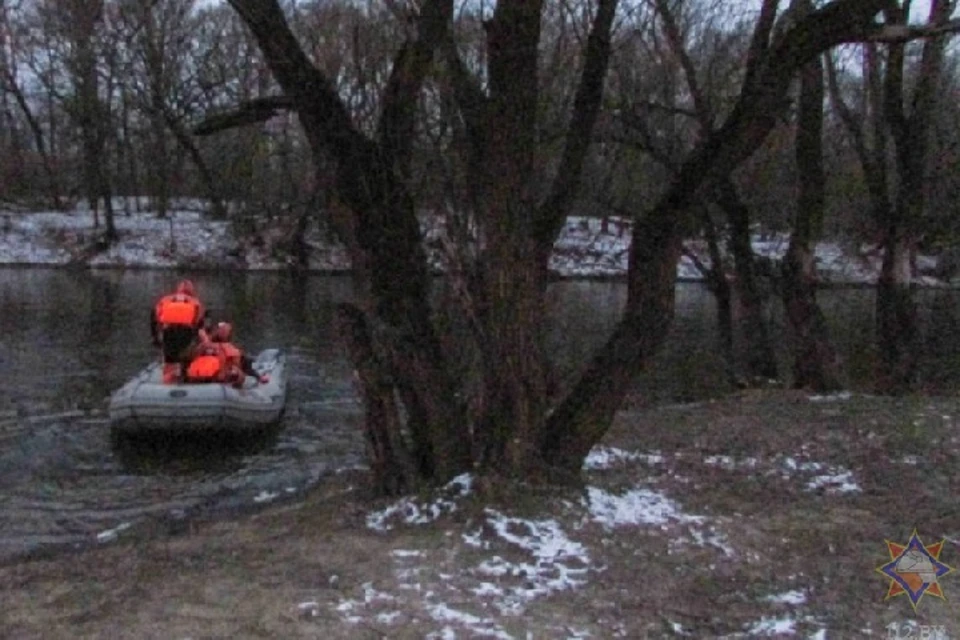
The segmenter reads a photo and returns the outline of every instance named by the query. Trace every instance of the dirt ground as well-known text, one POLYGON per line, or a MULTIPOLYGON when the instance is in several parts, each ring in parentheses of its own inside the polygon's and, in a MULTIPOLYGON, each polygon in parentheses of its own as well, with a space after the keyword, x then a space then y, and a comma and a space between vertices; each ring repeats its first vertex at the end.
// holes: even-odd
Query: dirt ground
POLYGON ((338 474, 303 499, 232 519, 197 523, 177 535, 124 532, 117 541, 83 551, 0 566, 0 636, 7 638, 478 638, 867 637, 960 638, 960 570, 939 578, 945 600, 926 594, 914 610, 907 595, 885 598, 891 581, 876 570, 891 559, 885 541, 905 544, 915 529, 926 546, 945 538, 939 561, 960 568, 960 399, 949 398, 884 399, 864 396, 815 398, 796 392, 764 391, 708 402, 622 412, 604 443, 607 456, 586 469, 584 489, 549 489, 486 483, 464 496, 420 496, 391 511, 398 502, 369 500, 362 470, 338 474), (597 509, 602 496, 620 496, 600 518, 597 509), (371 514, 393 527, 382 531, 371 526, 371 514), (532 549, 517 542, 535 538, 544 543, 532 549))

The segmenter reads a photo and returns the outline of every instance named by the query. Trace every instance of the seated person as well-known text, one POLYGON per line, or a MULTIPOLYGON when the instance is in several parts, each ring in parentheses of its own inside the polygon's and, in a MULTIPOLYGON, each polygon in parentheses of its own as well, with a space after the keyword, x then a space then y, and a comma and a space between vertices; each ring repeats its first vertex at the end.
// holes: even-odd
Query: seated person
POLYGON ((209 342, 205 342, 195 349, 194 356, 186 368, 185 381, 191 383, 216 382, 224 382, 226 378, 227 367, 225 354, 219 345, 209 342))
POLYGON ((217 382, 228 383, 238 387, 242 386, 247 375, 255 377, 262 385, 269 381, 269 377, 258 373, 252 366, 252 360, 230 341, 232 334, 232 326, 226 322, 220 322, 210 334, 210 341, 201 345, 187 370, 187 382, 217 382))

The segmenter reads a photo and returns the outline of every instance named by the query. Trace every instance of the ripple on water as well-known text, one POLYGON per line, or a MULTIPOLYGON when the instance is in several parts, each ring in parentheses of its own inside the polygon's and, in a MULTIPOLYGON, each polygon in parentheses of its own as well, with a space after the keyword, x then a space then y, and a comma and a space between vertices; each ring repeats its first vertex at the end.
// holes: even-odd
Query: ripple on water
MULTIPOLYGON (((345 388, 328 393, 337 403, 326 404, 327 392, 289 411, 281 430, 255 438, 167 436, 120 444, 111 441, 107 420, 95 411, 59 411, 46 414, 0 415, 0 561, 53 548, 97 543, 97 535, 120 526, 173 521, 263 504, 279 498, 292 498, 334 469, 353 466, 363 458, 362 434, 356 424, 356 401, 351 412, 342 408, 348 401, 345 388)), ((116 535, 102 535, 101 542, 113 540, 116 535)))

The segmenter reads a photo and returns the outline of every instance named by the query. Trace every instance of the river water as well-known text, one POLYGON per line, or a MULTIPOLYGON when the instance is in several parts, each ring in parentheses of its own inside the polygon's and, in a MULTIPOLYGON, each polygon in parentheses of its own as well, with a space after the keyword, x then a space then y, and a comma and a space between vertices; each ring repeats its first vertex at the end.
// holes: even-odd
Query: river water
MULTIPOLYGON (((148 339, 148 313, 156 297, 174 285, 178 274, 158 271, 73 272, 43 269, 0 269, 0 490, 0 562, 56 548, 104 543, 126 529, 149 524, 176 527, 198 515, 294 498, 330 473, 364 463, 359 409, 350 380, 351 370, 333 330, 334 305, 352 298, 349 278, 321 276, 297 278, 281 274, 211 273, 193 277, 213 316, 234 322, 236 341, 250 352, 277 346, 287 351, 291 372, 288 411, 281 430, 258 439, 241 442, 203 439, 153 441, 122 451, 112 444, 104 409, 108 395, 155 357, 148 339)), ((700 284, 678 284, 677 320, 669 341, 639 382, 643 397, 652 403, 691 400, 723 392, 722 362, 717 358, 713 300, 700 284)), ((551 287, 549 348, 561 372, 570 376, 612 329, 623 306, 625 291, 620 283, 560 282, 551 287)), ((871 326, 873 292, 864 288, 825 291, 821 297, 846 360, 852 387, 863 386, 873 361, 871 326)), ((953 325, 957 306, 954 294, 922 293, 929 347, 924 366, 942 390, 950 390, 960 377, 953 325)), ((774 328, 786 364, 784 329, 774 315, 774 328)))

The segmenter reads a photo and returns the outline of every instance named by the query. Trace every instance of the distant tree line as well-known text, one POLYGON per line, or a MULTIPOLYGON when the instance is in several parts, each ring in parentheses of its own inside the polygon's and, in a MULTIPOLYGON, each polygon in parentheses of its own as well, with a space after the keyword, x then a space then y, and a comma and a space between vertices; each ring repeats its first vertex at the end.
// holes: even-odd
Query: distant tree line
MULTIPOLYGON (((98 181, 114 195, 147 195, 160 216, 169 197, 184 196, 249 204, 251 209, 307 203, 316 185, 311 153, 295 118, 280 110, 272 120, 205 139, 190 136, 192 126, 210 114, 278 90, 249 30, 228 3, 190 0, 3 0, 0 5, 0 197, 59 207, 87 198, 98 181)), ((730 109, 737 95, 756 11, 700 0, 664 3, 646 0, 622 6, 612 31, 613 47, 603 103, 575 210, 588 215, 612 215, 638 201, 653 201, 670 167, 703 130, 687 85, 694 80, 714 120, 730 109), (674 37, 663 27, 659 6, 673 15, 674 37), (685 50, 682 65, 675 49, 685 50)), ((373 126, 394 53, 411 28, 408 3, 284 0, 279 3, 308 55, 330 75, 351 114, 365 129, 373 126)), ((823 152, 826 176, 823 231, 828 237, 872 242, 878 237, 869 204, 870 194, 849 122, 867 126, 878 113, 869 102, 868 68, 886 66, 888 46, 851 44, 832 50, 830 94, 824 106, 823 152)), ((593 4, 587 0, 548 2, 543 14, 538 163, 546 173, 556 168, 593 4)), ((928 248, 951 244, 957 233, 958 151, 957 53, 948 47, 935 86, 942 98, 932 119, 923 241, 928 248)), ((735 179, 753 221, 770 230, 790 231, 798 179, 792 139, 796 103, 762 147, 738 169, 735 179)), ((431 80, 421 96, 412 174, 423 206, 446 207, 449 193, 442 181, 454 172, 444 140, 455 123, 449 101, 431 80)), ((454 14, 457 43, 472 71, 484 63, 486 42, 481 9, 465 2, 454 14)), ((923 41, 904 46, 902 69, 904 87, 911 92, 918 76, 923 41)))
POLYGON ((209 203, 211 216, 282 212, 304 229, 307 220, 321 216, 351 253, 360 300, 340 311, 367 408, 367 434, 381 487, 389 492, 477 467, 524 475, 575 476, 588 450, 605 434, 635 375, 660 346, 672 322, 676 265, 689 238, 702 238, 711 258, 700 265, 714 295, 732 382, 746 385, 780 377, 764 312, 773 291, 783 300, 793 337, 793 385, 820 390, 837 389, 843 375, 817 302, 814 245, 825 236, 871 246, 883 263, 877 299, 878 390, 897 393, 915 388, 918 331, 911 292, 917 250, 947 247, 957 238, 958 144, 957 55, 950 45, 955 2, 933 0, 920 25, 909 25, 910 3, 879 0, 765 0, 755 9, 704 0, 536 0, 383 2, 236 0, 214 5, 183 0, 23 0, 2 3, 0 78, 4 157, 1 196, 63 206, 80 197, 102 207, 105 239, 115 238, 110 195, 147 195, 157 216, 166 215, 171 197, 198 197, 209 203), (559 380, 543 347, 548 259, 564 220, 571 214, 627 217, 632 225, 626 309, 612 335, 575 380, 559 380), (416 216, 432 210, 447 226, 445 293, 434 296, 416 216), (751 236, 757 228, 790 233, 789 251, 781 267, 764 264, 752 253, 751 236), (735 335, 747 346, 742 358, 734 354, 735 335))

